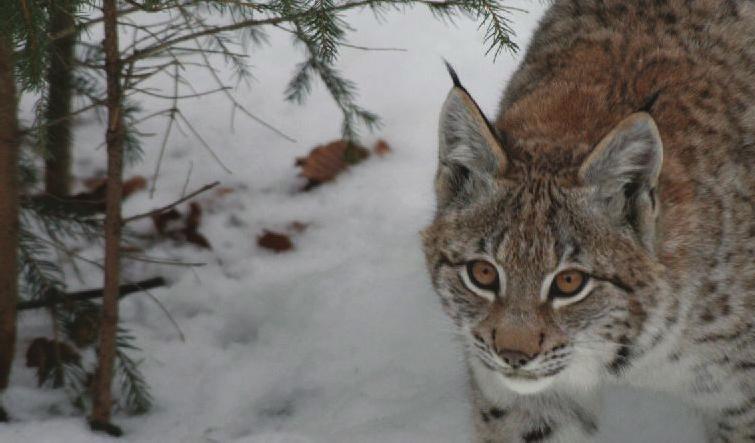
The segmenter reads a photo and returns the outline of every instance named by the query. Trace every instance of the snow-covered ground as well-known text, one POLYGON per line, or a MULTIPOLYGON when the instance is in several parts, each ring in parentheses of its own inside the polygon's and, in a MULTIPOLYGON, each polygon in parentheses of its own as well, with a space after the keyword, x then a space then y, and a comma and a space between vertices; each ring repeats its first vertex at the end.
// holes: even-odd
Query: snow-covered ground
MULTIPOLYGON (((198 198, 206 210, 201 230, 213 245, 212 251, 165 243, 149 251, 149 255, 208 264, 194 269, 128 263, 125 281, 165 274, 172 286, 152 291, 173 315, 186 337, 185 343, 151 299, 135 293, 122 303, 122 321, 134 332, 144 352, 143 368, 155 398, 155 410, 146 416, 114 418, 125 430, 124 442, 208 442, 283 443, 324 442, 464 442, 469 440, 468 405, 460 350, 427 280, 417 232, 430 220, 433 202, 431 184, 435 165, 437 112, 451 84, 440 58, 453 62, 466 86, 489 115, 494 115, 503 86, 521 57, 502 54, 495 62, 484 54, 481 34, 474 23, 461 20, 449 27, 421 10, 391 14, 380 24, 368 13, 348 16, 358 31, 351 37, 352 44, 406 48, 406 52, 367 52, 344 47, 340 64, 347 76, 359 83, 360 103, 383 116, 384 128, 364 140, 369 146, 378 136, 386 139, 394 151, 384 158, 372 158, 312 192, 300 193, 293 160, 314 146, 338 137, 341 115, 321 87, 301 107, 283 102, 284 87, 301 55, 285 34, 271 33, 270 46, 252 53, 256 82, 235 93, 239 101, 298 140, 292 144, 239 115, 231 131, 229 104, 219 95, 186 102, 186 116, 233 172, 227 175, 193 137, 176 133, 169 146, 154 200, 144 191, 126 201, 125 214, 139 213, 179 197, 190 168, 189 190, 218 179, 236 191, 222 197, 209 193, 198 198), (255 237, 264 229, 283 230, 294 220, 310 226, 294 236, 295 251, 277 254, 258 248, 255 237)), ((24 367, 21 354, 3 402, 15 420, 0 427, 1 442, 81 442, 109 440, 89 432, 83 419, 72 413, 63 392, 37 389, 32 370, 24 367)), ((599 440, 603 442, 702 442, 699 423, 686 408, 672 400, 627 390, 609 390, 599 440)), ((93 151, 103 137, 102 127, 92 119, 77 132, 77 176, 86 177, 104 168, 104 151, 93 151)), ((513 16, 518 42, 524 47, 544 6, 535 2, 518 2, 531 13, 513 16)), ((34 335, 47 334, 45 313, 26 314, 21 317, 20 354, 34 335)), ((150 176, 158 153, 149 148, 144 162, 126 173, 150 176)), ((98 271, 84 267, 83 281, 72 279, 71 286, 96 287, 101 284, 98 271)), ((156 120, 143 129, 161 134, 165 122, 156 120)), ((192 75, 197 86, 210 80, 204 73, 192 75)), ((147 220, 134 227, 148 233, 152 228, 147 220)), ((93 259, 101 256, 100 251, 82 252, 93 259)))

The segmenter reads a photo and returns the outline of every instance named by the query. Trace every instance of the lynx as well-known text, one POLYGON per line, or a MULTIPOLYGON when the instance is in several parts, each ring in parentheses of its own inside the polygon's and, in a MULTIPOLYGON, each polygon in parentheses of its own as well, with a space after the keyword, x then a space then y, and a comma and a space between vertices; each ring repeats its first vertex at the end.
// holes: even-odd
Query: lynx
POLYGON ((442 108, 439 133, 439 163, 435 180, 437 208, 433 223, 421 233, 431 281, 462 342, 469 371, 475 442, 588 441, 598 430, 599 387, 613 382, 645 387, 676 395, 701 410, 710 442, 755 442, 755 172, 755 34, 755 2, 742 0, 556 0, 544 16, 502 98, 498 119, 489 122, 450 68, 454 84, 442 108))

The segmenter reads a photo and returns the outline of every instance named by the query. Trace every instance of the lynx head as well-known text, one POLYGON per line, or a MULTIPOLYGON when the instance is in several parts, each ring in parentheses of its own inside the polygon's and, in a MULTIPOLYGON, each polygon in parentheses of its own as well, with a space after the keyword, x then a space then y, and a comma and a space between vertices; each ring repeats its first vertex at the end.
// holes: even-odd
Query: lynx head
POLYGON ((525 393, 537 392, 556 380, 591 385, 605 371, 619 374, 630 362, 639 336, 652 309, 659 273, 654 251, 657 210, 655 191, 662 162, 662 145, 657 128, 648 113, 638 113, 627 116, 586 154, 557 174, 536 168, 520 147, 525 141, 500 137, 452 72, 455 84, 448 95, 440 116, 439 165, 435 181, 437 211, 433 223, 422 232, 428 268, 443 307, 456 325, 468 353, 472 367, 494 377, 514 391, 525 393))

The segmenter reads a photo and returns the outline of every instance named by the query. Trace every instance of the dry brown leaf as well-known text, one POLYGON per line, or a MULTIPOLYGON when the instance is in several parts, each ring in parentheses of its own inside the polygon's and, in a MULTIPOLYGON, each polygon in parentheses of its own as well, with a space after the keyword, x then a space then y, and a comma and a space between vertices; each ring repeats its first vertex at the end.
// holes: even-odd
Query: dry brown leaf
POLYGON ((298 221, 292 221, 287 227, 288 229, 297 233, 300 233, 304 231, 308 228, 309 224, 307 223, 302 222, 298 221))
POLYGON ((222 186, 215 189, 214 194, 219 197, 224 197, 227 195, 235 192, 235 189, 231 187, 227 186, 222 186))
POLYGON ((166 232, 166 228, 169 222, 175 220, 180 219, 181 215, 175 208, 171 208, 171 209, 163 212, 151 215, 152 220, 155 227, 158 233, 163 234, 166 232))
POLYGON ((190 202, 189 211, 187 215, 183 232, 187 241, 201 247, 212 249, 208 240, 200 233, 198 231, 201 221, 202 211, 200 205, 195 202, 190 202))
POLYGON ((212 249, 212 248, 208 240, 202 234, 195 230, 194 231, 187 229, 184 230, 186 241, 195 245, 201 247, 208 249, 212 249))
POLYGON ((357 163, 369 156, 369 151, 363 147, 354 145, 342 140, 338 140, 315 148, 305 157, 297 158, 295 164, 301 168, 300 175, 308 179, 308 183, 305 188, 305 191, 325 182, 332 180, 341 172, 346 169, 349 165, 357 163))
POLYGON ((259 246, 277 252, 282 252, 291 250, 294 246, 293 243, 288 235, 271 231, 264 230, 262 235, 257 237, 257 242, 259 246))
POLYGON ((383 139, 379 139, 375 144, 373 147, 373 151, 376 155, 380 156, 384 156, 390 153, 391 149, 387 142, 383 139))
POLYGON ((196 231, 201 223, 202 210, 199 204, 195 202, 191 202, 189 208, 189 212, 186 218, 186 229, 189 230, 196 231))
MULTIPOLYGON (((107 188, 107 179, 98 177, 86 179, 83 182, 88 191, 75 194, 70 197, 70 201, 80 204, 86 205, 86 207, 96 211, 105 211, 105 204, 107 188)), ((125 199, 134 193, 147 187, 147 180, 142 176, 134 176, 129 179, 124 181, 122 185, 122 199, 125 199)))
POLYGON ((174 208, 151 216, 155 228, 160 235, 166 237, 171 238, 177 241, 186 241, 203 248, 212 249, 211 245, 205 236, 198 231, 201 222, 202 212, 201 206, 196 202, 190 202, 188 212, 184 218, 180 212, 174 208), (180 219, 182 222, 175 222, 180 219))
POLYGON ((147 188, 147 179, 142 176, 134 176, 129 179, 123 182, 122 195, 122 199, 128 198, 132 194, 136 192, 147 188))

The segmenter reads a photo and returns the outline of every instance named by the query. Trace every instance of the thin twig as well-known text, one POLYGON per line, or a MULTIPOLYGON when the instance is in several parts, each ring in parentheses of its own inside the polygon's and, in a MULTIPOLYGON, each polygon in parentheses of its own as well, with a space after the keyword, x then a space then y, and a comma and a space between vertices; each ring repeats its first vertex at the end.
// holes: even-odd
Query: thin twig
POLYGON ((85 257, 69 249, 61 242, 54 242, 40 237, 36 240, 46 243, 68 255, 72 258, 74 258, 103 270, 104 270, 104 266, 99 262, 85 257))
POLYGON ((173 97, 172 106, 170 110, 168 123, 164 134, 154 172, 150 189, 150 198, 153 197, 156 190, 157 182, 162 161, 173 125, 175 121, 175 116, 178 111, 177 105, 178 99, 178 87, 179 67, 176 63, 174 67, 175 71, 173 79, 174 83, 173 97))
POLYGON ((390 47, 371 47, 349 44, 341 41, 340 45, 350 48, 355 49, 366 51, 377 51, 404 52, 408 52, 408 50, 404 48, 390 47))
POLYGON ((211 90, 199 92, 191 94, 178 95, 174 96, 166 95, 153 92, 147 90, 142 88, 131 87, 130 90, 136 93, 142 93, 149 96, 157 98, 174 100, 175 99, 179 100, 191 98, 195 98, 214 94, 226 90, 233 89, 228 86, 223 86, 211 90))
MULTIPOLYGON (((288 141, 295 143, 296 139, 292 138, 261 118, 253 114, 245 107, 231 94, 227 90, 223 91, 227 98, 232 104, 232 113, 231 124, 233 128, 234 118, 236 108, 240 110, 248 117, 277 134, 288 141)), ((217 72, 212 66, 206 52, 202 50, 202 46, 198 38, 194 38, 194 41, 198 49, 200 49, 199 54, 204 61, 205 65, 219 87, 225 86, 224 85, 217 72)), ((200 25, 204 30, 209 28, 200 20, 198 20, 200 25)), ((179 8, 182 14, 187 15, 183 8, 179 8)))
POLYGON ((149 298, 153 300, 158 307, 162 310, 165 315, 173 325, 176 330, 177 331, 182 342, 186 341, 185 335, 177 322, 160 300, 156 297, 146 288, 140 288, 149 298))
POLYGON ((241 58, 248 58, 251 56, 248 54, 228 51, 222 50, 216 50, 205 48, 178 47, 177 47, 173 47, 173 51, 183 51, 191 53, 203 52, 211 54, 215 54, 227 56, 230 55, 241 58))
POLYGON ((127 255, 122 256, 123 259, 143 262, 150 263, 168 265, 174 266, 197 267, 201 267, 206 265, 208 263, 200 262, 185 262, 174 260, 169 260, 143 256, 127 255))
POLYGON ((181 197, 185 196, 190 180, 193 170, 193 161, 189 161, 189 168, 187 174, 181 193, 181 197))
POLYGON ((185 196, 177 200, 172 203, 151 211, 144 213, 128 217, 123 219, 124 224, 143 218, 150 217, 159 214, 176 206, 202 193, 219 185, 220 183, 219 181, 215 181, 215 182, 208 184, 185 196))
POLYGON ((20 131, 20 135, 24 136, 36 130, 54 125, 73 118, 79 114, 86 112, 96 107, 104 106, 104 103, 102 101, 98 101, 71 112, 64 116, 56 119, 33 125, 20 131))
POLYGON ((199 140, 201 145, 207 150, 219 165, 226 173, 231 174, 233 173, 230 168, 227 167, 220 158, 214 151, 210 145, 206 142, 199 132, 196 131, 188 120, 179 109, 176 115, 183 120, 186 125, 191 133, 199 140))
POLYGON ((153 5, 141 4, 133 0, 125 0, 125 2, 140 10, 151 13, 158 12, 166 11, 175 8, 180 6, 178 5, 173 5, 169 3, 168 4, 160 5, 159 4, 153 5))

